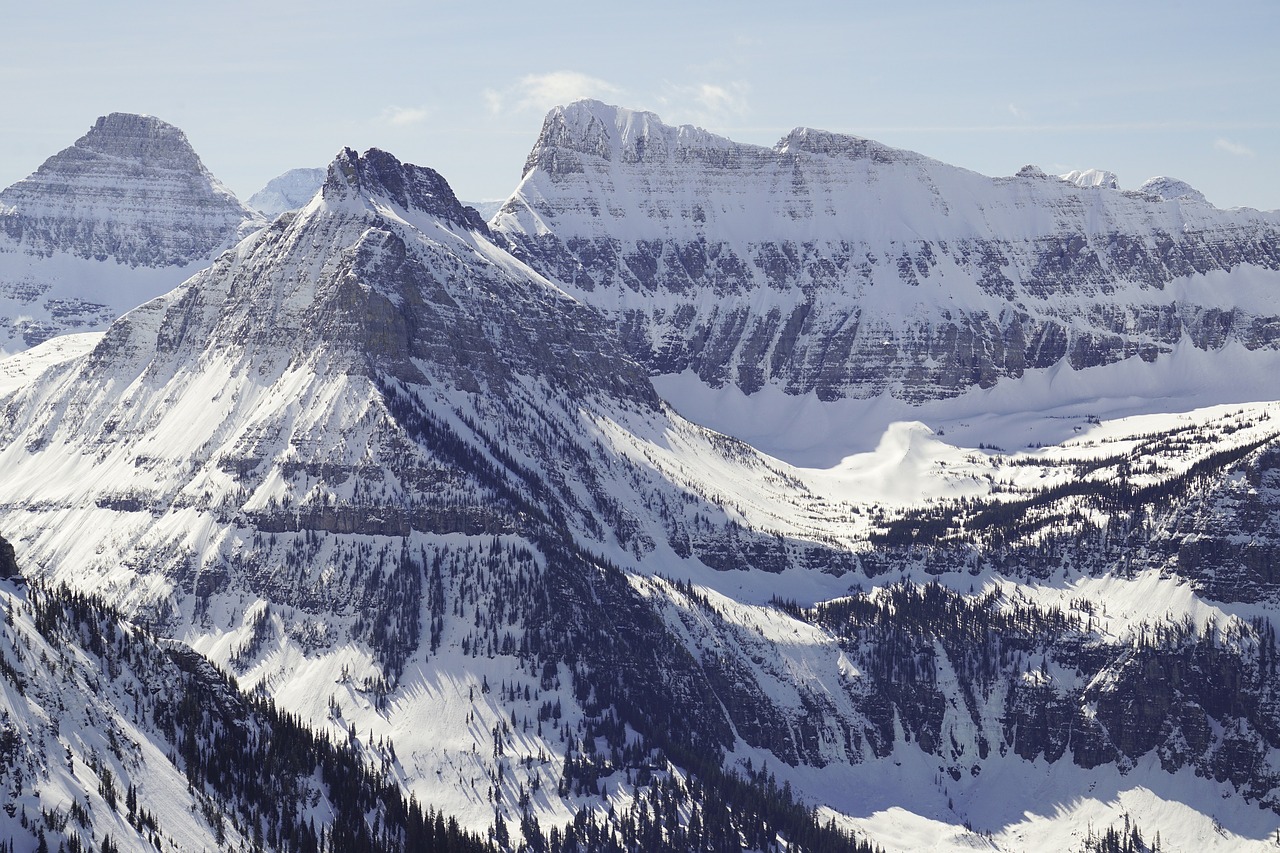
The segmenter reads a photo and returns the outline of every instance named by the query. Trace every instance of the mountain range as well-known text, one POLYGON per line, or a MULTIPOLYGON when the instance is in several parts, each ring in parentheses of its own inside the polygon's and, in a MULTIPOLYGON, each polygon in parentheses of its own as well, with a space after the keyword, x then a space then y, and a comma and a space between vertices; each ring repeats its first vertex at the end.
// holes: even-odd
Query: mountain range
MULTIPOLYGON (((246 794, 228 794, 202 759, 217 724, 130 729, 147 760, 102 759, 129 685, 191 671, 261 738, 316 738, 310 773, 337 742, 360 789, 315 786, 308 821, 346 833, 350 804, 383 803, 374 836, 403 845, 416 829, 391 817, 410 797, 457 822, 454 842, 561 850, 570 832, 588 849, 687 849, 731 836, 750 849, 1094 849, 1114 826, 1147 849, 1269 848, 1280 807, 1280 720, 1274 627, 1280 546, 1280 430, 1268 391, 1280 344, 1280 213, 1216 209, 1182 182, 1162 178, 1126 192, 1106 173, 989 178, 863 139, 798 128, 769 150, 642 114, 586 100, 549 113, 516 190, 487 223, 438 174, 378 150, 339 152, 305 204, 278 185, 270 224, 222 190, 170 125, 117 113, 0 198, 8 240, 54 290, 74 285, 50 264, 75 262, 118 314, 100 333, 54 338, 0 362, 0 531, 15 547, 0 576, 29 578, 8 595, 14 657, 66 633, 139 637, 149 669, 88 689, 105 653, 84 657, 72 687, 42 686, 38 709, 22 698, 35 673, 10 664, 5 708, 36 783, 6 789, 12 838, 38 840, 16 817, 76 801, 77 760, 91 770, 101 793, 82 802, 96 839, 112 819, 102 768, 149 806, 179 849, 254 844, 250 814, 276 849, 298 849, 246 794), (40 727, 51 701, 100 709, 77 718, 67 763, 40 727), (174 286, 145 275, 200 270, 174 286)), ((129 820, 111 832, 120 849, 142 849, 152 837, 129 820)))

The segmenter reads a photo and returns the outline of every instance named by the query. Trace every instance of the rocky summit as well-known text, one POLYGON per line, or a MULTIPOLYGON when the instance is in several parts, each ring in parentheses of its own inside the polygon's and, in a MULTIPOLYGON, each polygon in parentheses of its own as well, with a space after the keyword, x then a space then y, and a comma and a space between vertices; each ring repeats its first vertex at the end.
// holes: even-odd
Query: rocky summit
POLYGON ((27 252, 44 255, 60 252, 98 260, 113 259, 128 266, 181 266, 227 246, 255 216, 208 172, 180 129, 153 117, 114 113, 99 119, 74 145, 48 159, 34 174, 0 193, 0 224, 6 234, 27 252))

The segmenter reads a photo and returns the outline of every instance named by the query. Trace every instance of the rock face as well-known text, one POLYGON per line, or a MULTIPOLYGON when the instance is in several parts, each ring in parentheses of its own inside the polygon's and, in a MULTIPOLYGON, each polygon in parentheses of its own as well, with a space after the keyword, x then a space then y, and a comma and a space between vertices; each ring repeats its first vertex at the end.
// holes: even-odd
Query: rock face
POLYGON ((691 371, 712 387, 735 385, 750 394, 767 386, 829 400, 891 393, 910 402, 947 396, 1061 363, 1080 369, 1136 356, 1150 362, 1182 343, 1215 351, 1234 341, 1248 350, 1280 347, 1280 316, 1274 298, 1258 300, 1256 281, 1280 292, 1280 213, 1216 210, 1193 191, 1173 190, 1169 182, 1135 193, 1065 182, 1031 167, 1010 178, 988 178, 864 139, 800 128, 771 149, 739 144, 694 128, 664 126, 656 116, 585 101, 551 111, 527 162, 523 180, 492 224, 519 255, 609 317, 629 352, 657 374, 691 371))
POLYGON ((124 311, 175 286, 262 222, 261 217, 244 206, 208 172, 180 130, 154 117, 115 113, 101 118, 77 143, 48 159, 34 174, 0 193, 0 348, 12 351, 34 345, 57 333, 100 329, 124 311))
POLYGON ((273 217, 287 211, 297 209, 305 205, 322 185, 326 175, 326 170, 322 168, 296 168, 288 171, 268 182, 262 189, 250 196, 247 205, 269 217, 273 217))
POLYGON ((20 571, 17 564, 15 550, 12 544, 0 536, 0 579, 7 579, 20 577, 20 571))

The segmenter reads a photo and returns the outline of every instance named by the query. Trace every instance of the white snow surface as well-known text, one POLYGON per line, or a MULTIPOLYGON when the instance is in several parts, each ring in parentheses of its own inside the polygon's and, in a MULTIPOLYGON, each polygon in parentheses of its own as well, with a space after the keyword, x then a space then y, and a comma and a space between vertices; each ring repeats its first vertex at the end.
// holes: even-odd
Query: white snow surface
POLYGON ((942 443, 961 448, 977 448, 980 444, 1013 450, 1060 443, 1089 428, 1089 419, 1120 419, 1140 415, 1167 415, 1171 424, 1183 413, 1229 404, 1275 406, 1280 394, 1275 378, 1280 372, 1280 352, 1250 351, 1231 343, 1224 352, 1207 352, 1185 343, 1150 364, 1136 357, 1114 364, 1075 370, 1063 362, 1047 370, 1029 371, 1020 379, 1004 379, 988 389, 974 388, 958 397, 913 405, 886 395, 871 399, 819 400, 815 394, 791 395, 770 387, 747 396, 734 386, 712 388, 690 373, 653 377, 654 384, 665 399, 684 416, 715 431, 741 439, 761 451, 802 467, 831 469, 847 457, 872 452, 901 424, 920 423, 942 443))
POLYGON ((1074 170, 1058 176, 1063 180, 1083 188, 1088 187, 1112 189, 1116 190, 1120 189, 1118 178, 1113 171, 1092 169, 1074 170))
POLYGON ((1205 196, 1199 191, 1180 179, 1164 176, 1157 176, 1149 179, 1140 186, 1139 192, 1155 195, 1165 200, 1172 200, 1177 199, 1195 202, 1207 203, 1205 196))
POLYGON ((93 349, 101 338, 103 332, 86 332, 58 336, 23 352, 8 357, 0 358, 0 396, 32 382, 48 368, 83 355, 93 349))

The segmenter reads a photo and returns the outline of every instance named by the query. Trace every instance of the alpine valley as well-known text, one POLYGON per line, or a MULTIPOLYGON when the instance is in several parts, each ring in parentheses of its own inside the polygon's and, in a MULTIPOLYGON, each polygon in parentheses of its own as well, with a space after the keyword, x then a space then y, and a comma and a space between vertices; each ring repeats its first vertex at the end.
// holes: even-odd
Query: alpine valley
POLYGON ((207 173, 179 130, 152 118, 114 114, 0 197, 0 345, 15 353, 0 363, 0 799, 0 850, 504 850, 559 851, 1266 850, 1280 842, 1280 416, 1280 212, 1218 209, 1184 182, 1159 177, 1130 192, 1102 170, 990 178, 864 139, 799 128, 770 149, 742 144, 647 114, 583 100, 549 113, 514 192, 487 223, 435 172, 379 150, 339 152, 324 172, 288 172, 246 207, 207 173))

